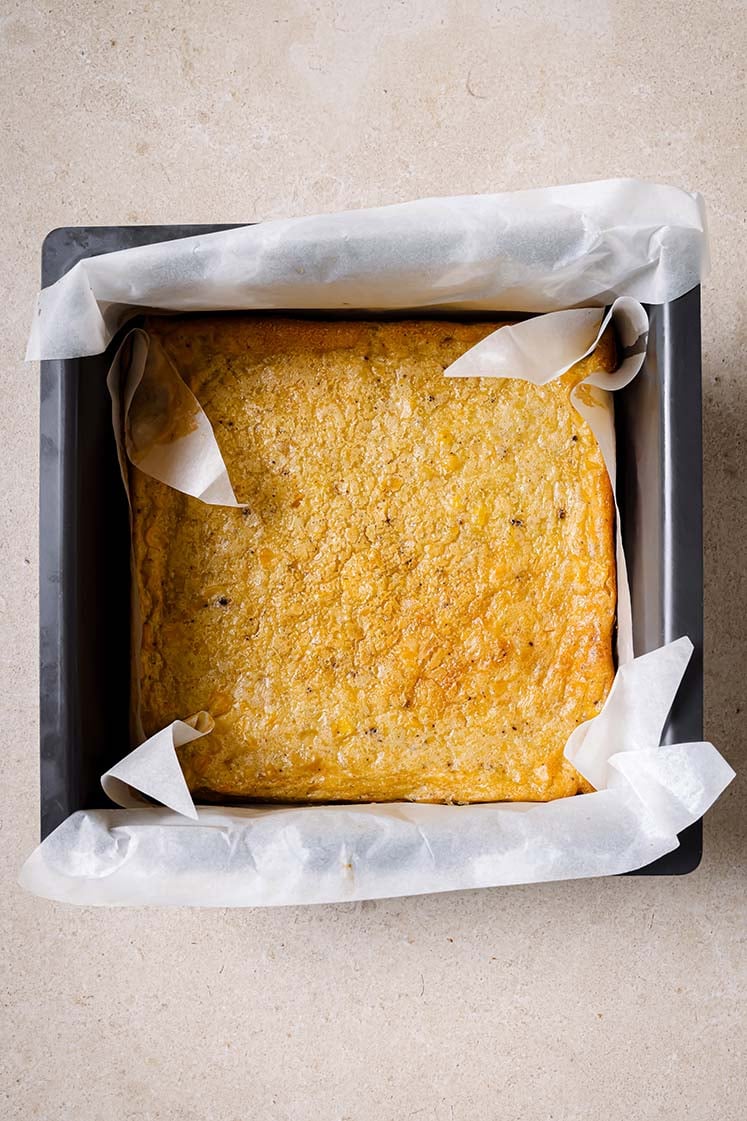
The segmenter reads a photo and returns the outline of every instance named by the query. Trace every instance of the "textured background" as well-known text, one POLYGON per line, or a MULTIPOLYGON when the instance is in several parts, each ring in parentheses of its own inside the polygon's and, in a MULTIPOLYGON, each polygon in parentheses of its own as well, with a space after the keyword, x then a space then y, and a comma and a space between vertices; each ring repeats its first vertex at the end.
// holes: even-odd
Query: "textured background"
POLYGON ((706 733, 744 771, 747 484, 744 461, 747 256, 745 250, 744 4, 581 0, 288 3, 283 0, 137 3, 4 1, 0 6, 2 330, 0 334, 0 615, 2 943, 1 1114, 5 1118, 237 1121, 241 1118, 460 1121, 477 1119, 742 1119, 747 1088, 743 1047, 745 969, 744 783, 737 780, 708 817, 702 867, 689 878, 593 881, 317 908, 248 912, 75 910, 25 897, 15 885, 16 869, 37 840, 37 370, 22 363, 43 237, 55 225, 248 220, 449 193, 500 190, 627 174, 700 189, 709 204, 714 270, 704 289, 706 733))

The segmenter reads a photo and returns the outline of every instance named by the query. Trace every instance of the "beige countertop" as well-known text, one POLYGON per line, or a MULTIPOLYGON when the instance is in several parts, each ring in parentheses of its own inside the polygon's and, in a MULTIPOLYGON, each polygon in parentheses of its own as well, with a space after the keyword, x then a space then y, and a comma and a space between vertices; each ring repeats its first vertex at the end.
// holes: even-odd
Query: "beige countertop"
POLYGON ((706 583, 706 732, 736 767, 745 769, 747 475, 744 469, 747 392, 744 69, 746 12, 742 2, 663 3, 530 0, 306 3, 173 0, 142 4, 8 0, 0 17, 2 116, 0 260, 4 309, 0 364, 2 792, 0 796, 2 988, 0 1115, 7 1119, 235 1121, 242 1119, 475 1121, 481 1118, 734 1121, 745 1117, 745 816, 739 779, 706 819, 704 863, 688 878, 590 881, 312 908, 236 912, 72 909, 27 897, 14 885, 17 868, 38 839, 37 544, 38 372, 22 361, 44 234, 57 225, 250 220, 442 194, 509 189, 626 174, 702 190, 709 207, 714 268, 703 293, 706 583))

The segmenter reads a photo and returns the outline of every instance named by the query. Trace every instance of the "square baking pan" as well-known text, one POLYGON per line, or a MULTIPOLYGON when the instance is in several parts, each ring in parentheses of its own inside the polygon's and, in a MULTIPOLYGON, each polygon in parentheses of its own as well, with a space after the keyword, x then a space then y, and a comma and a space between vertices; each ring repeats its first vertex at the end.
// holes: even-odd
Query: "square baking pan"
MULTIPOLYGON (((130 575, 128 513, 112 436, 110 402, 105 382, 116 339, 105 355, 41 362, 40 569, 40 679, 41 833, 42 839, 75 810, 109 806, 98 776, 128 752, 130 644, 129 621, 130 575)), ((642 373, 615 396, 618 455, 618 496, 631 586, 635 650, 639 655, 687 633, 695 650, 665 730, 664 743, 702 740, 702 647, 703 635, 700 290, 695 289, 671 303, 648 308, 651 322, 648 351, 642 373)), ((42 286, 53 283, 82 258, 154 242, 210 233, 231 226, 187 225, 59 228, 47 235, 42 250, 42 286)), ((645 874, 684 874, 696 869, 702 854, 702 821, 680 834, 680 847, 640 871, 645 874)))

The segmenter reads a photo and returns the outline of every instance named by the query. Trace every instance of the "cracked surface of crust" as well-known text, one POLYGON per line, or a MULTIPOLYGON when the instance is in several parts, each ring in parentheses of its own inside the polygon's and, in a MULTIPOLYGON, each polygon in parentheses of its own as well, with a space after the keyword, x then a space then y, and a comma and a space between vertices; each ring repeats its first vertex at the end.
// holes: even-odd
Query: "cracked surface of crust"
POLYGON ((594 436, 568 400, 572 387, 594 369, 614 369, 614 340, 605 335, 594 355, 543 388, 508 379, 447 379, 442 369, 500 324, 439 321, 321 321, 240 315, 152 318, 147 325, 199 400, 212 424, 242 510, 207 506, 131 469, 135 571, 142 611, 141 714, 146 734, 204 708, 215 718, 215 731, 179 751, 189 788, 204 798, 288 801, 453 801, 548 800, 590 789, 562 754, 570 730, 599 712, 614 677, 612 641, 615 610, 614 515, 609 481, 594 436))

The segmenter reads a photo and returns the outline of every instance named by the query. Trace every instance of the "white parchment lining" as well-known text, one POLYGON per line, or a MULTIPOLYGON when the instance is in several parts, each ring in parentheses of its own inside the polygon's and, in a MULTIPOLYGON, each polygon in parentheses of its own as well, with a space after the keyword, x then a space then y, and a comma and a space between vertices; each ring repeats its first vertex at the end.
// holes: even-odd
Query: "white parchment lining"
POLYGON ((627 178, 505 193, 422 199, 396 205, 274 221, 81 259, 65 276, 40 293, 27 350, 27 359, 64 358, 103 352, 119 326, 139 310, 374 309, 428 308, 473 309, 539 313, 577 307, 604 307, 623 294, 654 305, 675 299, 698 284, 709 267, 702 197, 672 186, 627 178))

